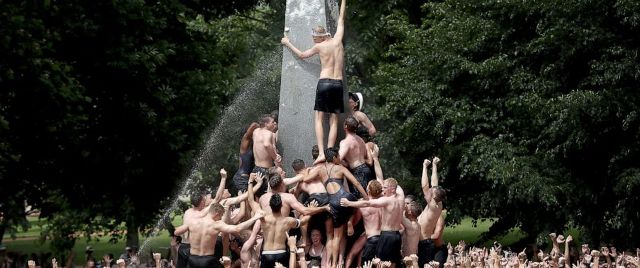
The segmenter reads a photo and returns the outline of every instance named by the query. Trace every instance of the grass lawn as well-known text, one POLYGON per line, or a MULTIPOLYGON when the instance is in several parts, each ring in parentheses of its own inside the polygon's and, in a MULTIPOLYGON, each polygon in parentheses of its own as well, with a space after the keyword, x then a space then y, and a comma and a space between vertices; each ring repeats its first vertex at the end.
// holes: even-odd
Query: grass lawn
MULTIPOLYGON (((478 221, 477 226, 474 227, 470 218, 466 218, 458 225, 446 227, 444 233, 444 240, 453 244, 457 244, 459 240, 464 240, 468 244, 476 242, 480 237, 481 233, 487 231, 492 223, 490 220, 478 221)), ((48 241, 41 245, 37 238, 40 234, 41 226, 33 224, 31 229, 26 232, 22 232, 17 235, 22 239, 14 240, 6 236, 2 241, 9 251, 21 252, 26 254, 37 253, 43 253, 51 251, 50 250, 48 241)), ((111 253, 117 258, 124 252, 125 244, 124 240, 119 241, 115 244, 108 241, 108 238, 94 239, 88 242, 84 239, 80 237, 77 241, 73 250, 76 256, 75 263, 82 266, 84 259, 84 252, 87 245, 90 245, 94 250, 93 256, 98 258, 107 253, 111 253)), ((166 256, 170 242, 170 238, 167 230, 162 230, 159 235, 150 239, 148 248, 150 251, 145 250, 145 252, 159 252, 166 256)), ((494 238, 484 244, 484 246, 490 246, 494 241, 498 241, 507 247, 525 236, 519 229, 514 229, 504 235, 494 238)), ((569 233, 579 241, 579 231, 570 229, 569 233)), ((181 217, 174 217, 173 222, 174 226, 179 226, 181 223, 181 217)), ((140 237, 140 243, 142 244, 146 237, 140 237)), ((38 223, 37 219, 30 219, 31 222, 38 223)))

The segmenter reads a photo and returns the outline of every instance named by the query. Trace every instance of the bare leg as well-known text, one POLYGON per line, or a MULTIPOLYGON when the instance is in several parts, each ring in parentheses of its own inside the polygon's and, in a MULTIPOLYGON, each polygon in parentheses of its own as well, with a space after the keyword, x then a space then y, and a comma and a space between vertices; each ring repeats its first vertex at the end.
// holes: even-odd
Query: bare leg
POLYGON ((314 164, 323 162, 325 161, 324 148, 324 133, 323 124, 324 116, 324 112, 319 111, 315 111, 315 120, 314 124, 315 128, 316 139, 319 151, 319 153, 318 157, 314 162, 314 164))
POLYGON ((334 147, 335 143, 336 143, 338 127, 338 114, 336 113, 331 113, 330 116, 329 121, 330 127, 328 137, 327 147, 334 147))
POLYGON ((334 268, 338 265, 340 261, 341 261, 339 257, 341 241, 343 240, 344 233, 345 229, 345 225, 344 224, 339 227, 334 228, 334 234, 332 242, 332 260, 331 267, 334 268))
POLYGON ((358 223, 362 217, 361 213, 359 209, 357 209, 353 215, 352 215, 347 223, 347 234, 348 236, 352 236, 354 233, 354 225, 358 223))
MULTIPOLYGON (((367 240, 366 235, 361 235, 358 239, 353 245, 347 256, 346 260, 345 267, 351 267, 352 262, 354 257, 358 256, 362 250, 367 240)), ((357 266, 360 267, 360 265, 357 266)))
POLYGON ((342 226, 343 229, 342 238, 340 241, 340 245, 339 260, 339 264, 342 264, 342 267, 344 267, 344 263, 346 247, 346 238, 344 235, 344 227, 345 225, 342 226))

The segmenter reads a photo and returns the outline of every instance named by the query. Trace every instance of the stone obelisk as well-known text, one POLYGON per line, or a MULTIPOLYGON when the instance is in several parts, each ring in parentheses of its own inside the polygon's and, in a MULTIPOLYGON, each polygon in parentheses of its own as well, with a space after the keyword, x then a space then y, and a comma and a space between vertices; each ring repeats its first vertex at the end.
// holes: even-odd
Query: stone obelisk
MULTIPOLYGON (((307 165, 312 165, 311 147, 316 144, 316 139, 314 127, 314 106, 316 87, 321 69, 320 61, 317 55, 307 59, 298 59, 287 47, 283 46, 282 68, 279 109, 278 135, 280 152, 283 156, 283 165, 289 177, 294 174, 290 164, 296 159, 303 159, 307 165)), ((286 0, 285 33, 296 47, 303 51, 311 48, 314 44, 311 34, 312 28, 318 25, 324 26, 330 33, 334 34, 339 13, 339 3, 335 0, 286 0)), ((345 114, 340 115, 339 132, 337 144, 343 135, 342 128, 342 122, 345 114)), ((328 117, 324 119, 325 145, 328 134, 328 117)), ((345 94, 342 99, 346 105, 347 92, 345 87, 345 94)), ((345 113, 348 106, 345 105, 345 113)))

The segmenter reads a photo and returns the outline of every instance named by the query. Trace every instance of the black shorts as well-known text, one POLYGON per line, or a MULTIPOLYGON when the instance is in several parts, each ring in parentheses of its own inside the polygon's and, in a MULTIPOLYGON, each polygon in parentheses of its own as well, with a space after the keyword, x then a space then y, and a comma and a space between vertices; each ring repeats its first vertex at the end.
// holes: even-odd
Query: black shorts
POLYGON ((375 235, 368 238, 367 239, 365 246, 363 247, 361 259, 361 263, 363 264, 368 261, 371 261, 377 254, 377 247, 380 236, 379 235, 375 235))
POLYGON ((351 216, 355 213, 355 208, 351 207, 347 207, 341 206, 340 201, 341 198, 345 198, 352 202, 357 200, 354 195, 343 190, 345 189, 340 189, 336 194, 330 195, 330 202, 331 212, 333 223, 334 228, 340 227, 348 221, 351 216))
POLYGON ((190 255, 189 260, 189 268, 204 268, 221 267, 221 263, 220 265, 219 259, 214 256, 208 255, 209 256, 204 256, 190 255))
MULTIPOLYGON (((326 193, 311 193, 308 198, 304 204, 307 205, 312 201, 314 200, 318 203, 318 207, 321 207, 329 204, 329 195, 326 193)), ((325 212, 321 212, 312 216, 312 220, 316 222, 320 221, 324 222, 329 216, 329 213, 325 212)))
POLYGON ((278 262, 284 266, 289 268, 289 252, 285 251, 284 253, 269 253, 265 254, 264 250, 261 255, 260 262, 260 268, 273 268, 275 267, 275 263, 278 262))
POLYGON ((177 254, 176 268, 186 268, 188 267, 190 252, 190 244, 186 243, 180 243, 178 247, 177 254))
POLYGON ((376 251, 378 257, 382 261, 389 261, 396 264, 396 268, 402 265, 402 259, 400 249, 401 251, 402 241, 401 235, 399 231, 381 231, 381 232, 376 251))
POLYGON ((334 113, 344 113, 344 102, 343 98, 344 92, 342 80, 329 79, 323 78, 318 81, 316 92, 316 96, 314 110, 323 112, 334 113))
POLYGON ((252 172, 253 173, 261 173, 265 175, 265 179, 264 179, 260 188, 258 189, 254 189, 254 195, 258 198, 264 194, 267 190, 268 181, 267 180, 269 168, 259 167, 260 166, 255 166, 252 172))
POLYGON ((444 267, 444 263, 446 262, 448 255, 448 251, 445 245, 436 246, 432 239, 426 239, 424 240, 420 240, 418 246, 418 258, 420 267, 424 267, 424 264, 428 263, 432 261, 436 261, 440 263, 440 267, 444 267))
MULTIPOLYGON (((368 183, 375 178, 374 174, 371 168, 367 164, 363 164, 361 165, 356 167, 350 170, 350 171, 363 188, 364 189, 366 190, 368 183)), ((362 198, 361 194, 360 193, 355 185, 349 184, 350 191, 357 199, 362 198)))
POLYGON ((243 174, 237 173, 233 175, 232 181, 233 185, 236 191, 235 192, 239 191, 246 192, 248 187, 248 184, 249 174, 243 174))

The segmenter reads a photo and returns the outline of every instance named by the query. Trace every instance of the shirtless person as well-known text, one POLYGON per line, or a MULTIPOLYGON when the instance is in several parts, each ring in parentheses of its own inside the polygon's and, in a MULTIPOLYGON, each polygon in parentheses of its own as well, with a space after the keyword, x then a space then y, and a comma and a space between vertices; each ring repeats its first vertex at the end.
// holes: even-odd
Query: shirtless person
POLYGON ((402 260, 400 250, 402 245, 402 241, 400 231, 402 223, 402 216, 404 205, 404 192, 395 179, 389 178, 384 181, 383 186, 384 196, 377 199, 370 200, 350 201, 344 198, 340 200, 341 205, 351 207, 372 207, 381 208, 381 229, 380 238, 376 250, 376 254, 381 261, 391 261, 391 268, 400 267, 402 260))
POLYGON ((292 194, 286 192, 286 187, 284 184, 282 179, 279 174, 271 174, 269 181, 271 191, 264 194, 260 197, 258 202, 255 202, 252 183, 258 178, 252 174, 250 177, 250 183, 248 189, 248 201, 253 211, 254 210, 262 210, 268 213, 272 212, 269 204, 271 196, 275 193, 279 194, 282 201, 281 212, 282 215, 289 215, 292 208, 304 215, 307 216, 313 215, 324 211, 328 211, 329 207, 306 207, 299 202, 297 200, 292 194))
POLYGON ((420 226, 417 221, 417 217, 421 214, 422 210, 421 206, 417 203, 415 201, 411 201, 408 205, 405 205, 405 211, 403 219, 403 224, 404 228, 402 246, 402 255, 405 257, 417 254, 418 250, 418 243, 420 239, 420 226))
MULTIPOLYGON (((362 187, 368 185, 368 182, 376 178, 369 165, 373 164, 372 159, 363 140, 355 134, 358 126, 358 122, 354 117, 350 116, 345 119, 344 128, 346 135, 344 139, 340 143, 340 149, 339 151, 340 159, 346 161, 349 167, 350 172, 353 174, 362 187)), ((354 194, 357 198, 361 198, 360 194, 356 190, 355 185, 350 185, 350 192, 354 194)))
POLYGON ((343 99, 344 91, 342 81, 343 77, 344 53, 344 48, 342 42, 344 34, 344 24, 346 9, 346 0, 342 0, 336 32, 333 39, 323 26, 314 27, 312 34, 315 45, 311 48, 303 52, 294 46, 285 35, 280 42, 285 45, 298 57, 304 59, 319 54, 321 65, 320 79, 317 86, 315 104, 314 108, 315 112, 315 128, 317 143, 319 147, 320 154, 315 163, 317 163, 325 161, 324 148, 324 138, 323 121, 325 113, 330 113, 330 127, 327 147, 332 147, 336 144, 338 125, 338 113, 344 113, 344 107, 343 99))
POLYGON ((287 249, 287 236, 289 229, 295 228, 299 228, 301 224, 305 224, 309 217, 303 217, 302 221, 292 217, 282 216, 281 211, 283 204, 280 194, 274 192, 269 199, 269 208, 271 209, 272 213, 267 214, 261 221, 264 239, 262 244, 263 248, 260 260, 261 261, 260 268, 273 268, 276 262, 283 264, 289 264, 289 260, 290 254, 296 252, 296 247, 287 249))
MULTIPOLYGON (((441 161, 437 156, 433 160, 431 182, 429 186, 428 171, 428 166, 432 163, 426 158, 423 163, 423 170, 421 182, 424 195, 427 203, 425 208, 418 218, 418 222, 420 226, 420 240, 418 246, 418 255, 419 267, 423 267, 424 264, 434 260, 435 254, 437 248, 445 247, 445 246, 441 238, 440 241, 433 241, 438 235, 435 231, 442 212, 443 206, 442 202, 446 196, 445 190, 438 186, 438 181, 437 164, 441 161)), ((445 261, 441 261, 441 265, 443 265, 445 261)), ((441 225, 445 225, 443 221, 441 225)))
MULTIPOLYGON (((355 266, 360 267, 365 263, 372 260, 376 255, 377 244, 380 236, 381 220, 381 213, 379 208, 369 207, 358 208, 362 215, 364 224, 365 232, 354 244, 347 257, 345 267, 351 267, 352 260, 362 249, 362 255, 359 264, 355 266)), ((378 181, 374 180, 375 181, 370 181, 367 187, 367 192, 370 200, 379 198, 382 194, 382 186, 378 181)))
POLYGON ((190 234, 190 240, 191 244, 189 262, 189 268, 219 267, 218 258, 214 256, 216 244, 215 242, 220 232, 233 233, 237 233, 252 226, 254 222, 264 216, 264 212, 258 210, 252 218, 238 225, 228 225, 221 220, 225 210, 222 205, 216 203, 211 206, 209 213, 211 216, 201 218, 188 222, 177 228, 174 232, 175 235, 180 235, 188 231, 190 234))
MULTIPOLYGON (((259 172, 264 174, 268 174, 268 169, 276 165, 280 165, 281 160, 281 156, 277 154, 276 147, 276 137, 275 133, 277 130, 277 123, 271 115, 267 114, 262 116, 259 121, 259 128, 255 129, 252 136, 253 142, 253 152, 255 160, 255 166, 252 172, 254 174, 259 172)), ((255 195, 259 197, 267 191, 267 183, 263 182, 261 187, 255 191, 255 195)))

